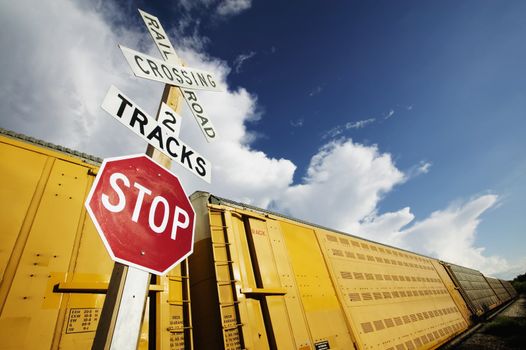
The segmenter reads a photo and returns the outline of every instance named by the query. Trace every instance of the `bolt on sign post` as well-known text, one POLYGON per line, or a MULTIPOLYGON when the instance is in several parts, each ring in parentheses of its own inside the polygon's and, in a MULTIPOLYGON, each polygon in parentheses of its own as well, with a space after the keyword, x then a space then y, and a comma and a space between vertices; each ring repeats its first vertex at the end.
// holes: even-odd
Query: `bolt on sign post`
POLYGON ((130 156, 106 159, 102 165, 86 202, 87 209, 110 255, 115 263, 92 349, 136 349, 150 281, 150 273, 162 275, 191 254, 193 247, 194 211, 177 177, 168 171, 172 160, 206 182, 211 183, 211 165, 209 161, 178 138, 182 119, 178 114, 181 96, 185 99, 206 140, 211 143, 217 139, 217 132, 194 90, 222 91, 212 73, 201 70, 185 67, 177 55, 158 19, 154 15, 138 10, 163 57, 164 61, 124 47, 120 47, 135 76, 166 83, 156 119, 151 117, 115 87, 111 86, 101 106, 104 110, 135 133, 149 144, 145 156, 130 156))

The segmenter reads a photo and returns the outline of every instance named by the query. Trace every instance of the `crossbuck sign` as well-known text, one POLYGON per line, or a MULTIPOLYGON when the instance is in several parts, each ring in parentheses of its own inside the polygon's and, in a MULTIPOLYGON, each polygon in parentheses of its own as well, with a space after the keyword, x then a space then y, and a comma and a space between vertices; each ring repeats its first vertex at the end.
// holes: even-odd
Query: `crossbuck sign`
MULTIPOLYGON (((159 21, 158 18, 143 11, 139 11, 164 60, 158 59, 134 50, 121 46, 119 47, 135 76, 176 86, 179 88, 206 140, 211 143, 217 139, 217 132, 197 95, 195 90, 222 91, 212 73, 201 70, 183 66, 159 21)), ((211 165, 208 160, 178 138, 181 117, 166 104, 161 105, 158 121, 151 117, 127 96, 112 85, 107 93, 102 106, 105 111, 151 145, 204 181, 211 183, 211 165)))

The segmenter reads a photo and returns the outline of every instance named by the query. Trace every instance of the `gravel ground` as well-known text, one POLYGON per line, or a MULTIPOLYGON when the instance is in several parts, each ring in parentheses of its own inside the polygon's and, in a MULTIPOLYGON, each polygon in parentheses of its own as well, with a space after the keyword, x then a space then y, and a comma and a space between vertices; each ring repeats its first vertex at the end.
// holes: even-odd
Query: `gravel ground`
POLYGON ((457 350, 521 350, 525 350, 525 344, 520 345, 518 344, 511 344, 508 340, 498 336, 477 332, 457 346, 452 349, 457 350))
POLYGON ((522 295, 515 302, 503 311, 500 315, 501 316, 514 317, 526 317, 526 296, 522 295))
POLYGON ((524 327, 526 320, 526 297, 523 295, 496 317, 488 321, 473 334, 468 338, 453 348, 455 350, 471 350, 475 349, 480 350, 526 350, 526 327, 524 327), (502 327, 495 330, 495 325, 498 324, 502 325, 505 322, 513 322, 513 329, 510 331, 502 327))

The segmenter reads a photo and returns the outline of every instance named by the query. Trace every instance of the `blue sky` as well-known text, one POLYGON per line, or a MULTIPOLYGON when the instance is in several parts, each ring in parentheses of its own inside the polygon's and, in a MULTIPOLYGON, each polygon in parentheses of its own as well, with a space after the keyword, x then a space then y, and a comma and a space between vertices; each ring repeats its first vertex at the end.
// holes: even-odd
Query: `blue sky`
MULTIPOLYGON (((114 84, 153 114, 163 86, 159 83, 134 78, 116 45, 120 44, 159 57, 137 12, 137 7, 158 16, 180 55, 189 66, 210 70, 219 76, 226 93, 200 93, 222 139, 215 147, 205 143, 192 122, 183 124, 183 140, 208 156, 214 164, 213 182, 210 187, 186 175, 189 189, 203 189, 237 200, 249 202, 307 220, 472 267, 504 278, 525 272, 526 182, 526 67, 526 23, 523 19, 526 3, 519 1, 359 1, 181 1, 81 2, 60 0, 50 4, 14 4, 1 0, 2 39, 2 55, 1 126, 101 156, 113 156, 142 151, 145 145, 113 122, 98 108, 110 84, 114 84)), ((192 116, 183 108, 182 116, 192 116)))

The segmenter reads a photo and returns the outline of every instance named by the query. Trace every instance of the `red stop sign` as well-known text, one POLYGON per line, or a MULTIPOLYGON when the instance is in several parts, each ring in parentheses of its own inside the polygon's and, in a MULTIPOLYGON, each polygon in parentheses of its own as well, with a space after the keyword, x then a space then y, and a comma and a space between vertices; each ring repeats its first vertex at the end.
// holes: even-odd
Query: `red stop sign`
POLYGON ((163 275, 193 252, 194 235, 194 210, 177 177, 145 155, 137 155, 114 158, 109 158, 104 160, 86 201, 86 208, 96 227, 100 236, 113 260, 145 270, 151 273, 163 275))

